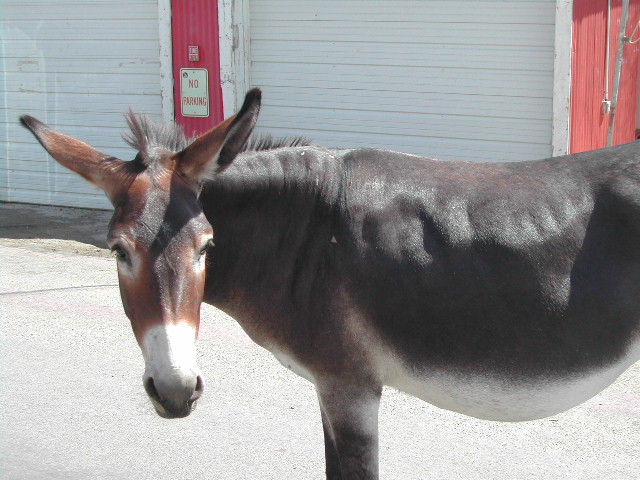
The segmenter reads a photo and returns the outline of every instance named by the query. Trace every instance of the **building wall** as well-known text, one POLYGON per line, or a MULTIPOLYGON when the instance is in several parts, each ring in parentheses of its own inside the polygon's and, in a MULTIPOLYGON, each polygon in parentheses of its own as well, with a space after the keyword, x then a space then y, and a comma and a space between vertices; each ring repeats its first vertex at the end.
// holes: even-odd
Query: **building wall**
MULTIPOLYGON (((567 123, 568 109, 556 101, 564 82, 558 67, 568 58, 570 27, 564 31, 562 16, 571 10, 570 0, 496 1, 455 2, 440 0, 409 1, 309 0, 218 0, 222 66, 221 79, 216 78, 215 67, 210 71, 211 97, 216 103, 210 122, 221 118, 218 87, 221 83, 226 116, 235 110, 248 87, 259 86, 264 90, 264 104, 258 128, 282 135, 305 134, 318 143, 340 147, 374 146, 447 158, 506 161, 540 158, 563 152, 564 145, 553 145, 557 129, 567 123)), ((28 113, 115 156, 128 159, 134 154, 120 138, 126 127, 122 115, 129 106, 159 119, 173 119, 171 62, 185 53, 183 48, 193 40, 183 37, 178 51, 171 52, 171 10, 183 11, 181 33, 201 32, 197 40, 210 49, 217 41, 215 29, 195 28, 189 21, 189 15, 202 24, 205 15, 189 13, 181 0, 136 0, 113 5, 101 0, 23 1, 11 0, 3 3, 0 57, 4 68, 0 83, 3 134, 0 138, 0 200, 105 208, 110 207, 103 195, 50 159, 17 122, 18 115, 28 113)), ((212 6, 206 25, 215 21, 215 0, 212 6)), ((606 0, 576 0, 576 4, 595 3, 606 0)), ((639 4, 632 1, 631 23, 639 4)), ((173 36, 178 38, 174 17, 173 36)))
POLYGON ((1 112, 0 161, 0 200, 8 201, 96 208, 111 208, 103 192, 97 190, 53 161, 29 133, 18 125, 18 117, 23 114, 30 114, 61 131, 91 144, 105 153, 128 160, 135 154, 120 137, 127 130, 123 115, 129 107, 161 120, 162 112, 158 4, 157 0, 136 0, 114 4, 100 0, 64 0, 53 2, 46 0, 11 0, 2 2, 0 56, 3 72, 0 83, 1 112))

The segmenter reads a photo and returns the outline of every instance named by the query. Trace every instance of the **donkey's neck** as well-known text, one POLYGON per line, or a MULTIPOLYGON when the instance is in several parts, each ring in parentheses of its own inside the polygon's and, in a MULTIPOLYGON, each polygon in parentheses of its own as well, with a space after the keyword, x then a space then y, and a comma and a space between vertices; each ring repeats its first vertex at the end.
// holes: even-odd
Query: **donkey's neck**
POLYGON ((215 232, 215 247, 209 256, 209 266, 205 297, 205 301, 225 310, 242 323, 242 316, 252 317, 260 313, 285 316, 288 310, 295 310, 306 304, 320 291, 324 289, 331 275, 331 244, 336 213, 339 207, 342 176, 342 164, 335 152, 315 147, 295 147, 262 152, 247 152, 239 156, 234 163, 205 186, 200 198, 203 209, 215 232))

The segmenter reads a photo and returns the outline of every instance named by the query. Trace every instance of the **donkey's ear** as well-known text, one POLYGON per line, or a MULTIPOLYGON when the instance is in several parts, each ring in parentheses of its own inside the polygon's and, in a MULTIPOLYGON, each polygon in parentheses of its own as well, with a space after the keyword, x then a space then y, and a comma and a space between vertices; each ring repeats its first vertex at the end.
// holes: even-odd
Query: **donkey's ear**
POLYGON ((199 182, 215 173, 219 172, 228 166, 243 149, 257 121, 261 103, 261 91, 256 88, 249 91, 246 95, 245 100, 239 112, 235 115, 226 120, 198 138, 184 150, 176 154, 180 171, 194 181, 199 182))
POLYGON ((26 115, 20 118, 21 124, 30 131, 53 158, 62 165, 78 174, 99 188, 103 189, 113 202, 113 185, 119 182, 114 182, 112 177, 117 167, 126 163, 102 153, 96 149, 78 140, 58 132, 33 117, 26 115))

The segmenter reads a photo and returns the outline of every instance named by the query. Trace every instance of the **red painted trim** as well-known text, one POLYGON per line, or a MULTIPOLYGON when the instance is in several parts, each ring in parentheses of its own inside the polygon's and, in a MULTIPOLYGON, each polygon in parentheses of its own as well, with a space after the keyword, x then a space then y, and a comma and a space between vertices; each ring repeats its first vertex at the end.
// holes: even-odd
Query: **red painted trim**
POLYGON ((220 78, 219 34, 217 0, 172 0, 172 22, 173 68, 175 112, 176 122, 183 126, 187 135, 199 134, 208 130, 223 120, 222 92, 220 78), (181 68, 206 68, 209 73, 209 116, 204 118, 192 117, 184 117, 181 113, 180 80, 180 72, 181 68), (200 61, 190 61, 188 47, 194 45, 199 46, 200 61))
MULTIPOLYGON (((607 0, 574 0, 573 36, 572 85, 570 125, 570 152, 575 153, 605 147, 611 116, 602 114, 602 102, 605 91, 607 16, 607 0)), ((624 48, 623 64, 614 135, 614 144, 626 143, 635 139, 637 124, 640 42, 635 44, 627 44, 624 48)), ((612 94, 618 37, 620 29, 621 7, 621 0, 613 0, 610 42, 610 98, 612 94)), ((628 36, 640 19, 640 1, 631 1, 627 29, 628 36)))

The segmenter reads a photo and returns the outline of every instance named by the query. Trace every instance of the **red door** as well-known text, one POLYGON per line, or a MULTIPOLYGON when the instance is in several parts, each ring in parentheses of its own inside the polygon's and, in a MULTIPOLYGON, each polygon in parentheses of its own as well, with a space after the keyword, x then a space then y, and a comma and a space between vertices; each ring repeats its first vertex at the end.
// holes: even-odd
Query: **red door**
POLYGON ((207 131, 223 119, 222 91, 220 81, 219 35, 217 0, 172 0, 172 28, 175 117, 178 124, 182 125, 188 136, 207 131))
MULTIPOLYGON (((605 96, 607 18, 608 0, 574 0, 573 15, 573 39, 572 82, 570 128, 570 152, 575 153, 605 147, 610 123, 613 117, 602 112, 602 101, 605 96)), ((613 144, 625 143, 635 139, 638 119, 638 98, 640 43, 625 43, 618 104, 615 114, 615 126, 613 144)), ((612 94, 621 14, 621 0, 612 0, 609 64, 609 100, 612 94)), ((640 0, 631 0, 626 35, 630 36, 640 20, 640 0)), ((636 39, 640 33, 636 30, 636 39)))

